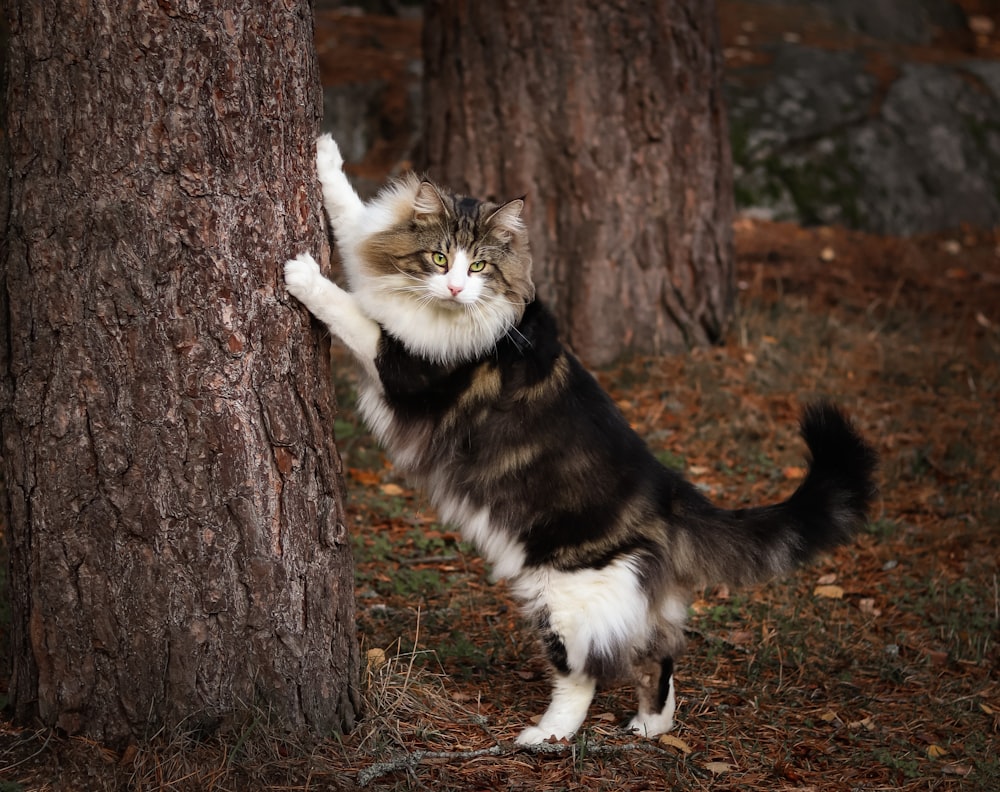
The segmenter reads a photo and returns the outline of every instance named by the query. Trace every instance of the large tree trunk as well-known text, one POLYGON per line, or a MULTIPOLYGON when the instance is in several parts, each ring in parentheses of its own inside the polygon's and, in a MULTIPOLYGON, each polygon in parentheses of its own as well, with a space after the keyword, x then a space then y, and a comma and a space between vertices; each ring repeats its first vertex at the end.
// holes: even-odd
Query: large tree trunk
POLYGON ((292 253, 324 245, 312 163, 321 102, 309 4, 167 1, 12 0, 11 5, 6 165, 0 210, 6 228, 0 263, 0 413, 11 563, 13 670, 8 698, 17 718, 117 742, 184 721, 184 728, 212 725, 218 718, 259 706, 291 728, 335 729, 351 725, 358 702, 352 559, 343 521, 340 465, 331 434, 333 412, 327 364, 303 312, 280 286, 279 264, 292 253))
POLYGON ((731 162, 721 93, 722 66, 714 3, 709 0, 667 0, 613 3, 608 0, 560 0, 530 5, 514 0, 475 3, 458 0, 434 0, 428 4, 424 35, 426 164, 431 174, 452 188, 510 198, 525 193, 539 292, 554 307, 570 344, 591 364, 607 363, 628 350, 651 353, 718 341, 727 324, 733 303, 731 162))

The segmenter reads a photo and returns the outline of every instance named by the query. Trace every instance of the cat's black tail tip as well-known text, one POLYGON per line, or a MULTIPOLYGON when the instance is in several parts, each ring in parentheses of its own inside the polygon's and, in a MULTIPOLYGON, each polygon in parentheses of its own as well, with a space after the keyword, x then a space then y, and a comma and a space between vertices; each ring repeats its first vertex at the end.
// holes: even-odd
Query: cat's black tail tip
POLYGON ((849 540, 865 523, 878 494, 875 476, 878 464, 878 454, 865 440, 855 425, 840 408, 829 402, 821 401, 807 406, 802 417, 801 432, 811 455, 809 472, 798 493, 800 503, 808 503, 814 506, 822 504, 830 519, 825 531, 807 537, 807 544, 813 552, 849 540))
POLYGON ((863 437, 857 427, 838 406, 826 401, 820 401, 806 406, 801 423, 802 435, 813 458, 813 467, 831 468, 842 472, 849 477, 853 476, 862 487, 873 499, 877 492, 874 482, 874 473, 878 464, 878 455, 863 437))

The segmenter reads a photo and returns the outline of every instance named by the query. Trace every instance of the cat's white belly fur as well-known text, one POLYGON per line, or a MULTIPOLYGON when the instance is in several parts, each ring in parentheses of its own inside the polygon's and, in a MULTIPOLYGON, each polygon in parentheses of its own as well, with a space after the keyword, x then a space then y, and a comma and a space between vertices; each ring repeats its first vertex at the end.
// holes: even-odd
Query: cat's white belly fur
MULTIPOLYGON (((602 655, 610 659, 644 644, 659 615, 651 611, 651 605, 631 557, 623 557, 599 569, 586 568, 572 571, 561 571, 545 565, 526 567, 526 549, 509 528, 493 523, 488 509, 474 507, 468 499, 445 493, 443 481, 437 486, 431 481, 430 494, 442 520, 460 527, 465 539, 471 542, 490 565, 494 579, 506 579, 514 596, 523 603, 526 615, 531 616, 544 612, 549 625, 565 644, 569 669, 581 672, 591 655, 602 655)), ((661 605, 662 614, 683 619, 684 603, 670 598, 661 605)))
POLYGON ((559 635, 566 648, 568 667, 574 671, 582 671, 589 657, 602 656, 611 659, 644 644, 650 632, 650 606, 631 558, 624 557, 598 569, 587 568, 566 572, 544 566, 527 569, 510 581, 512 593, 524 603, 528 614, 544 610, 553 631, 559 635))

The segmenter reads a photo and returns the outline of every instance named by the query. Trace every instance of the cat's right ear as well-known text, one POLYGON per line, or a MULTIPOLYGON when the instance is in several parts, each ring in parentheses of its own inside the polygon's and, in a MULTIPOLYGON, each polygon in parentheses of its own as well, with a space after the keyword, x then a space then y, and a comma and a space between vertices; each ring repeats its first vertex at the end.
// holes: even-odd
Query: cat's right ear
POLYGON ((524 230, 525 226, 521 216, 524 206, 524 198, 518 198, 507 202, 495 209, 486 222, 496 228, 505 230, 511 233, 517 233, 524 230))
POLYGON ((421 181, 414 198, 413 213, 413 220, 419 223, 428 221, 435 217, 439 217, 447 213, 443 198, 436 187, 431 182, 421 181))

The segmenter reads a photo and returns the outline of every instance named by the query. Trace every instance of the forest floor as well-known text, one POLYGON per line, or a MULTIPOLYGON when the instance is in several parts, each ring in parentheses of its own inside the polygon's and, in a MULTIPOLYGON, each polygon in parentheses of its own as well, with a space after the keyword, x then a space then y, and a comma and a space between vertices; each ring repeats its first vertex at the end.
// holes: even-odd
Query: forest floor
POLYGON ((740 294, 737 315, 725 345, 673 356, 634 359, 596 374, 663 462, 682 470, 720 502, 734 507, 786 498, 804 472, 804 450, 795 426, 802 405, 822 395, 840 402, 879 451, 881 497, 870 526, 856 541, 782 580, 747 590, 697 591, 690 620, 688 653, 677 663, 677 727, 661 740, 639 740, 621 730, 635 706, 630 689, 601 691, 578 738, 542 753, 515 748, 513 738, 546 707, 549 690, 543 663, 503 583, 490 583, 483 563, 391 467, 354 415, 352 379, 338 380, 337 442, 343 456, 357 568, 356 585, 366 717, 351 734, 304 747, 281 739, 262 713, 225 739, 166 738, 119 753, 86 740, 0 725, 0 790, 310 790, 371 789, 648 790, 677 789, 806 790, 1000 790, 1000 646, 1000 235, 985 231, 901 241, 845 231, 740 220, 735 224, 740 294))

